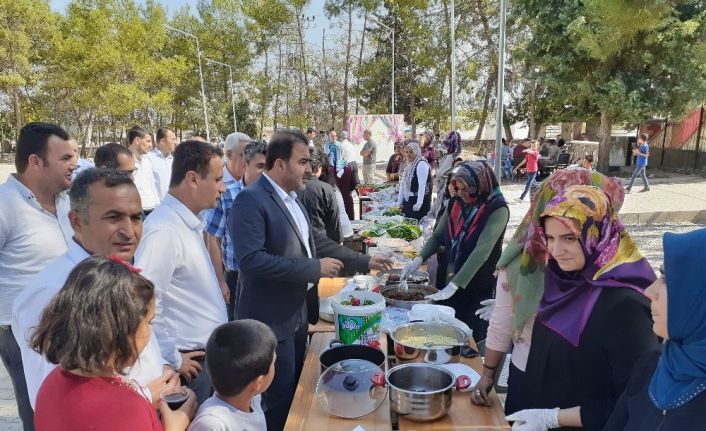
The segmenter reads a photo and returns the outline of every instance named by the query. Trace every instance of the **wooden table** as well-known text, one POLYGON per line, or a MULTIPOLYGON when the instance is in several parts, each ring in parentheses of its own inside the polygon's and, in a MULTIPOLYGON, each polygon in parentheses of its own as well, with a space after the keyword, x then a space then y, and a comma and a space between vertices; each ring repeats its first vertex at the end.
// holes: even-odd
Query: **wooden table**
POLYGON ((335 327, 334 323, 330 322, 320 319, 316 325, 309 325, 308 332, 310 334, 333 332, 335 332, 335 327))
MULTIPOLYGON (((392 427, 390 412, 389 398, 386 397, 381 406, 369 415, 354 419, 345 419, 336 417, 323 410, 316 398, 316 386, 320 373, 319 353, 325 350, 335 334, 330 333, 316 333, 312 336, 302 372, 285 427, 285 431, 351 431, 359 424, 367 431, 390 431, 392 427)), ((386 349, 387 344, 384 336, 381 342, 381 348, 386 349)))
MULTIPOLYGON (((328 348, 328 344, 336 334, 332 332, 317 332, 312 335, 304 366, 285 428, 286 431, 302 431, 306 430, 325 431, 350 431, 359 424, 367 431, 383 430, 388 431, 393 430, 393 415, 390 409, 389 398, 374 412, 361 418, 353 419, 345 419, 334 417, 322 409, 316 398, 315 389, 320 374, 319 353, 328 348)), ((400 417, 397 422, 399 431, 412 431, 471 430, 476 431, 509 430, 510 427, 506 421, 502 406, 494 390, 490 395, 491 407, 474 406, 470 401, 470 392, 452 392, 453 401, 448 415, 441 419, 427 423, 413 422, 400 417)), ((478 358, 462 358, 461 362, 480 372, 482 371, 482 360, 478 358)), ((387 337, 382 337, 381 348, 387 349, 387 337)), ((476 348, 475 342, 470 341, 471 347, 476 348)))

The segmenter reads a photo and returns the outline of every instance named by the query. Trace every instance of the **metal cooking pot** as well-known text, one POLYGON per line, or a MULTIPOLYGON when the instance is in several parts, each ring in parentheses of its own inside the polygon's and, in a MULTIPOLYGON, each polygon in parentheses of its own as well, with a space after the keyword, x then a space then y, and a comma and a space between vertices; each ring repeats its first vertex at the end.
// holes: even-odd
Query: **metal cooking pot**
POLYGON ((383 376, 381 372, 373 373, 371 378, 375 386, 384 387, 386 384, 389 388, 389 396, 391 408, 399 415, 403 415, 409 420, 422 422, 431 421, 441 418, 447 414, 452 402, 451 390, 461 390, 470 386, 471 380, 469 376, 462 375, 457 378, 450 372, 440 367, 426 364, 411 363, 397 366, 391 369, 383 376))
POLYGON ((369 361, 384 370, 386 359, 386 355, 379 349, 365 345, 345 345, 338 340, 332 340, 329 344, 329 349, 321 353, 319 357, 321 369, 322 373, 329 367, 338 362, 349 359, 357 359, 369 361))
MULTIPOLYGON (((390 296, 399 291, 399 285, 393 285, 381 289, 380 293, 385 299, 386 304, 391 307, 403 308, 406 309, 411 310, 413 305, 418 304, 431 304, 435 302, 429 299, 413 300, 403 300, 390 298, 390 296)), ((438 292, 437 288, 424 284, 408 284, 408 292, 418 292, 427 295, 433 294, 438 292)))
POLYGON ((393 349, 398 360, 402 362, 423 362, 433 364, 437 364, 454 363, 459 362, 460 358, 461 347, 467 344, 467 337, 461 330, 453 326, 440 323, 413 322, 402 324, 391 331, 390 336, 394 343, 393 349), (412 336, 433 336, 435 335, 447 336, 457 341, 453 344, 447 345, 430 345, 427 347, 405 345, 405 340, 412 336))

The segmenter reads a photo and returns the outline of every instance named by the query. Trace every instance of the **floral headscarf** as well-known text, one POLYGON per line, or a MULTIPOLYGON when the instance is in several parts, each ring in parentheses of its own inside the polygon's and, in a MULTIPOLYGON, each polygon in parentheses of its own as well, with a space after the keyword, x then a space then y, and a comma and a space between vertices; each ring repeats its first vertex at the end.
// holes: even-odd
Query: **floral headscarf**
POLYGON ((539 228, 541 215, 550 201, 560 192, 573 185, 591 185, 602 189, 610 201, 611 218, 616 218, 624 199, 624 190, 620 180, 607 177, 600 173, 580 168, 567 168, 555 172, 543 182, 533 199, 529 210, 499 259, 497 266, 506 270, 508 285, 513 296, 513 309, 512 332, 515 339, 519 337, 527 321, 536 314, 544 289, 544 278, 547 259, 547 254, 543 232, 539 228))
MULTIPOLYGON (((537 319, 575 346, 579 345, 581 336, 603 289, 625 288, 643 292, 655 279, 654 272, 618 218, 613 216, 608 196, 600 188, 583 185, 574 185, 554 196, 539 217, 543 219, 550 217, 560 222, 578 237, 585 260, 585 266, 578 271, 564 272, 554 258, 549 259, 546 270, 543 296, 540 301, 537 319)), ((537 229, 539 238, 545 238, 544 230, 541 224, 537 229)))

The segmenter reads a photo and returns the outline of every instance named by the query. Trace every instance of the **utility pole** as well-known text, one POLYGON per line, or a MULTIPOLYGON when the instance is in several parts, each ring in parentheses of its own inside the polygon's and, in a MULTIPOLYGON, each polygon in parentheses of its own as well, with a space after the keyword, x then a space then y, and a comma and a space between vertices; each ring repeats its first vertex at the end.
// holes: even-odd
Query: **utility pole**
POLYGON ((500 0, 500 29, 499 42, 498 61, 497 84, 497 106, 496 129, 495 164, 494 168, 495 174, 499 183, 501 182, 502 156, 502 143, 504 111, 504 86, 505 52, 506 26, 506 0, 500 0))
POLYGON ((451 40, 451 86, 450 90, 451 110, 451 131, 456 131, 456 66, 455 43, 455 0, 451 0, 450 8, 451 22, 450 36, 451 40))
POLYGON ((237 132, 237 124, 235 106, 234 94, 233 73, 232 67, 231 65, 214 60, 206 58, 207 63, 211 63, 226 67, 229 69, 229 81, 231 97, 231 101, 232 107, 234 132, 237 132))
POLYGON ((208 115, 207 110, 207 106, 204 83, 202 69, 200 42, 197 36, 193 34, 166 24, 164 24, 165 28, 175 31, 184 35, 188 37, 194 38, 196 42, 199 74, 201 90, 202 102, 205 125, 206 133, 206 139, 210 144, 210 135, 208 115))
POLYGON ((391 114, 395 115, 395 32, 394 27, 388 26, 381 22, 376 18, 376 17, 372 16, 368 18, 382 27, 387 30, 391 33, 392 49, 392 59, 391 82, 391 114))

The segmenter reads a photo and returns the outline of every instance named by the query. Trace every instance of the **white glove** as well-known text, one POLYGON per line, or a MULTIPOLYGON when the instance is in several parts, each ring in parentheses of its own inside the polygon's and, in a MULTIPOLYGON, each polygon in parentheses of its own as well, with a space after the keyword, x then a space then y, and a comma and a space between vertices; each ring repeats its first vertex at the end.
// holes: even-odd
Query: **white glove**
POLYGON ((449 282, 447 286, 440 291, 436 293, 429 295, 425 296, 425 298, 430 300, 439 301, 448 299, 455 294, 458 288, 453 282, 449 282))
POLYGON ((402 279, 413 273, 418 270, 422 263, 422 257, 418 256, 410 262, 404 266, 404 267, 401 272, 400 277, 402 279))
POLYGON ((475 311, 475 315, 480 317, 482 320, 489 321, 493 312, 495 305, 495 299, 491 298, 480 302, 480 305, 483 305, 483 307, 475 311))
POLYGON ((559 408, 555 408, 553 409, 532 409, 522 410, 506 417, 506 420, 511 421, 515 421, 512 427, 512 431, 546 431, 553 428, 558 428, 559 426, 558 416, 559 408))
POLYGON ((342 169, 337 171, 337 177, 340 178, 342 177, 345 171, 346 170, 342 169))
POLYGON ((418 211, 420 210, 423 203, 415 203, 417 204, 413 205, 413 209, 414 211, 418 211))

